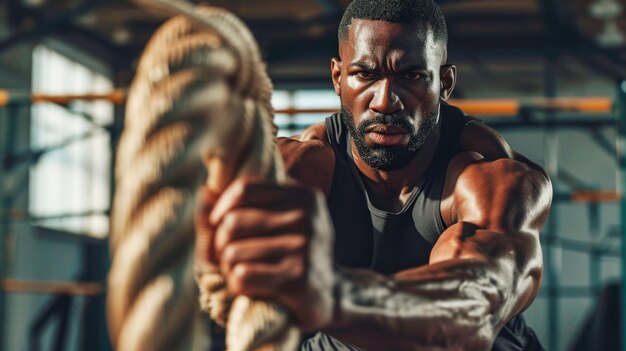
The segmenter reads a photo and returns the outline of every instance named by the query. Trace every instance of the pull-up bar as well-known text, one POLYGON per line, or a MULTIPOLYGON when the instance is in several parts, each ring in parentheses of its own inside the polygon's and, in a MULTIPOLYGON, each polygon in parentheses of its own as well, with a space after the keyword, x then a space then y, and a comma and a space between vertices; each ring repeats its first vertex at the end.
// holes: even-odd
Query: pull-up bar
POLYGON ((619 202, 621 199, 621 194, 615 191, 605 191, 579 190, 571 193, 571 198, 570 198, 572 202, 579 202, 596 203, 619 202))
POLYGON ((15 92, 8 92, 10 91, 0 89, 0 107, 14 103, 18 104, 35 103, 40 103, 49 102, 64 105, 68 104, 74 101, 107 101, 116 104, 123 104, 126 98, 126 94, 125 90, 114 90, 110 92, 101 94, 97 93, 80 94, 51 95, 47 94, 35 93, 31 94, 15 92))
MULTIPOLYGON (((470 115, 489 117, 494 116, 516 116, 525 109, 535 109, 555 111, 563 111, 583 113, 611 114, 614 104, 612 98, 602 97, 564 97, 551 99, 543 98, 525 100, 507 99, 456 99, 450 100, 451 104, 457 106, 470 115)), ((12 103, 37 103, 50 102, 64 105, 74 101, 108 101, 114 104, 124 104, 126 97, 126 90, 114 90, 108 93, 98 94, 58 95, 50 95, 38 93, 31 94, 13 93, 0 89, 0 107, 12 103)), ((278 109, 274 112, 281 114, 314 113, 335 113, 338 108, 324 108, 306 109, 288 108, 286 109, 278 109)))
POLYGON ((44 294, 67 295, 72 295, 95 296, 103 294, 104 290, 102 283, 88 282, 57 282, 37 281, 10 279, 5 279, 0 281, 0 290, 11 293, 35 293, 44 294))
POLYGON ((529 100, 501 99, 457 99, 450 100, 450 104, 457 106, 470 115, 491 116, 513 116, 518 115, 523 109, 537 109, 555 111, 563 111, 583 113, 587 113, 608 114, 612 112, 613 104, 613 100, 609 98, 599 97, 587 97, 583 98, 566 97, 562 98, 541 98, 529 100))

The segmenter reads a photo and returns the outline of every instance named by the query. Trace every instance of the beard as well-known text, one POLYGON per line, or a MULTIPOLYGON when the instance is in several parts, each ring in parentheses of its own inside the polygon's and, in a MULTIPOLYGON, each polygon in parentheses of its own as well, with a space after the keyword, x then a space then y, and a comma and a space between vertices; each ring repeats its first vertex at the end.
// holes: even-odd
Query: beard
POLYGON ((362 160, 371 167, 383 171, 391 171, 401 169, 407 166, 424 144, 428 136, 433 129, 436 123, 438 115, 438 109, 428 114, 417 127, 406 119, 396 114, 380 114, 370 119, 361 122, 356 127, 352 112, 347 109, 342 103, 341 105, 341 117, 343 122, 347 127, 362 160), (407 145, 401 146, 368 145, 365 140, 366 129, 373 124, 377 124, 394 125, 402 128, 408 132, 410 136, 407 145))

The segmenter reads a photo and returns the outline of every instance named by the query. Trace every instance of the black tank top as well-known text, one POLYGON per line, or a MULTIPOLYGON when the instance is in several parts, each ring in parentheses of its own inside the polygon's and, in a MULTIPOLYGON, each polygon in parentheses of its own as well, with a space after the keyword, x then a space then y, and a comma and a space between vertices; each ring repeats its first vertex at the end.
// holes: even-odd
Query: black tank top
MULTIPOLYGON (((440 204, 448 165, 453 157, 459 152, 459 141, 461 133, 467 124, 480 121, 466 115, 458 108, 442 103, 440 117, 440 138, 432 161, 400 212, 392 213, 378 209, 371 203, 359 172, 352 158, 350 136, 338 113, 327 118, 325 122, 329 141, 333 148, 336 160, 332 186, 328 201, 328 205, 335 230, 334 260, 338 266, 353 268, 367 268, 383 274, 392 274, 398 271, 427 264, 433 245, 446 228, 440 215, 440 204)), ((525 350, 542 350, 540 346, 532 348, 539 344, 531 329, 526 327, 522 317, 518 316, 512 319, 499 334, 492 350, 502 351, 525 350)), ((341 342, 323 333, 318 333, 302 342, 301 350, 358 350, 358 348, 341 342)))
MULTIPOLYGON (((403 269, 427 264, 432 247, 445 228, 440 215, 440 202, 448 164, 451 159, 458 151, 458 139, 465 125, 474 120, 459 112, 453 113, 442 113, 440 139, 431 164, 418 184, 413 190, 401 211, 392 213, 375 208, 369 199, 361 177, 352 159, 350 136, 338 113, 326 119, 326 125, 329 141, 334 150, 336 158, 333 182, 328 202, 336 233, 334 253, 336 263, 341 266, 355 268, 368 268, 384 274, 391 274, 403 269)), ((447 106, 441 108, 446 110, 454 108, 447 106)))

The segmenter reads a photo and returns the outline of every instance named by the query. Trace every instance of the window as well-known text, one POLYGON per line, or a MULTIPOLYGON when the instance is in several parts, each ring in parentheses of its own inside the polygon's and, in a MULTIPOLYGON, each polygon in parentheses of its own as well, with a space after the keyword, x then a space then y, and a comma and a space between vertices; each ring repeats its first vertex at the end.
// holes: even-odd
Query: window
MULTIPOLYGON (((35 224, 57 230, 101 237, 108 235, 108 216, 104 213, 110 206, 111 151, 110 146, 110 135, 104 127, 113 123, 113 105, 107 101, 87 102, 75 101, 66 106, 62 106, 51 103, 40 103, 32 105, 31 136, 31 147, 34 152, 42 151, 41 155, 32 164, 30 174, 29 213, 36 218, 35 224)), ((32 92, 51 95, 72 94, 101 93, 111 92, 114 85, 102 69, 97 70, 62 54, 67 50, 58 51, 47 46, 41 45, 34 49, 33 58, 32 92)))
MULTIPOLYGON (((278 110, 291 108, 296 109, 335 109, 339 110, 339 100, 333 90, 299 90, 295 91, 274 91, 272 98, 272 104, 274 109, 278 110)), ((276 114, 274 119, 279 129, 278 136, 291 136, 301 133, 306 127, 323 121, 331 113, 297 113, 292 115, 284 114, 276 114)))

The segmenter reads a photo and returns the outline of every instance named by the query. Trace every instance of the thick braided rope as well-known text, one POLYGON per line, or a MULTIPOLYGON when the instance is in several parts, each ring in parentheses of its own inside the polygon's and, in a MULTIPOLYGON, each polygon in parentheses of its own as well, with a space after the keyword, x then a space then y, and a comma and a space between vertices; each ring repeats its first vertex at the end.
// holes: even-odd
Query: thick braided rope
POLYGON ((127 101, 125 126, 117 154, 116 191, 111 222, 112 265, 109 276, 108 309, 111 336, 117 350, 208 349, 210 340, 201 332, 202 320, 197 311, 197 289, 194 283, 194 275, 201 290, 201 306, 218 322, 226 323, 228 350, 295 350, 299 341, 299 331, 289 323, 286 312, 274 304, 252 301, 245 297, 230 297, 226 290, 223 279, 212 265, 194 265, 193 197, 197 188, 204 182, 218 195, 235 177, 254 175, 281 182, 284 178, 281 161, 273 140, 274 135, 270 102, 271 85, 252 35, 236 17, 220 8, 199 7, 193 20, 181 16, 169 20, 156 32, 143 53, 127 101))

